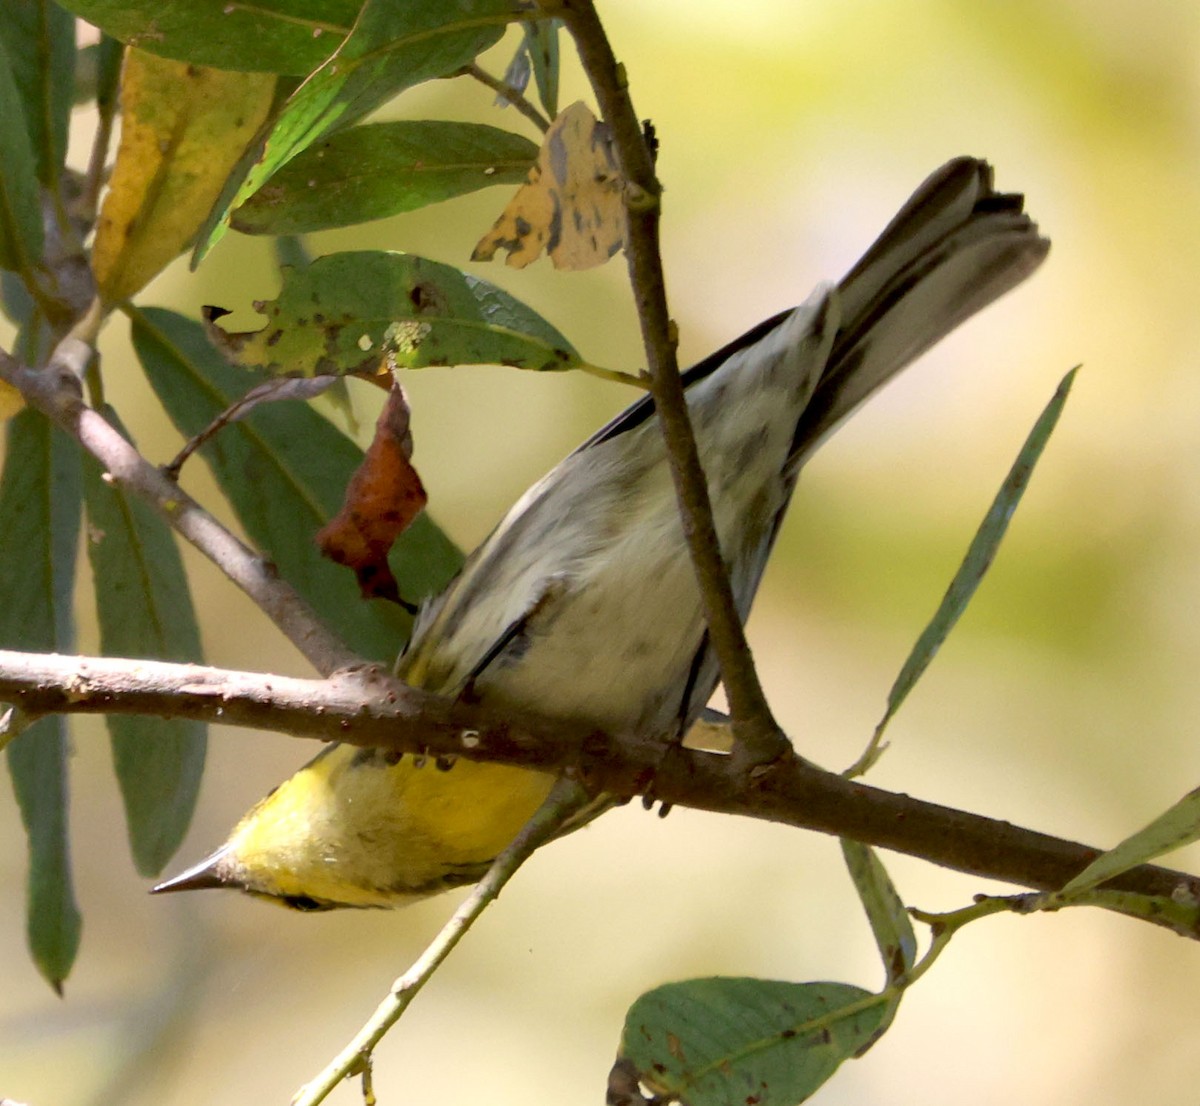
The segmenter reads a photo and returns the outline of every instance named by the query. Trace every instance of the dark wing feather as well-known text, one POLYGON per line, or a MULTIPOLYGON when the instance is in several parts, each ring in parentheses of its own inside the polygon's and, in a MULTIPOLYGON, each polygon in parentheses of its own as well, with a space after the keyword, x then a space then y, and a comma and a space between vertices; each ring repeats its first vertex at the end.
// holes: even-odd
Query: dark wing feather
MULTIPOLYGON (((761 322, 737 338, 682 373, 682 380, 685 388, 711 374, 733 355, 759 341, 791 314, 792 309, 787 309, 761 322)), ((653 397, 647 394, 620 413, 572 452, 578 453, 632 430, 646 422, 653 414, 655 405, 653 397)))

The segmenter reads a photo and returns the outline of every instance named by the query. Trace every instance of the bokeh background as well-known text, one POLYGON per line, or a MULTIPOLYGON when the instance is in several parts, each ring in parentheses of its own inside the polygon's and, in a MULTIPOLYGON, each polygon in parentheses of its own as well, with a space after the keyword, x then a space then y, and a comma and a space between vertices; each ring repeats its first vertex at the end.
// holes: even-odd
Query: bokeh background
MULTIPOLYGON (((1085 368, 989 580, 890 731, 893 746, 872 775, 875 783, 1105 846, 1138 827, 1200 778, 1200 618, 1200 310, 1200 7, 1185 0, 1029 0, 968 4, 952 0, 609 1, 601 7, 640 111, 659 128, 669 294, 689 361, 845 271, 928 171, 960 152, 989 157, 1004 189, 1021 190, 1055 247, 1037 278, 950 338, 854 418, 808 467, 750 626, 771 701, 804 755, 835 768, 854 759, 882 710, 887 690, 1037 413, 1070 366, 1085 368)), ((628 1003, 655 983, 725 973, 880 984, 881 969, 832 839, 681 810, 660 821, 633 807, 547 849, 529 865, 376 1054, 381 1102, 598 1103, 628 1003)), ((82 956, 59 1001, 27 962, 23 939, 23 835, 11 792, 0 797, 0 1093, 33 1105, 283 1103, 350 1036, 453 908, 452 896, 393 914, 293 915, 228 894, 152 899, 130 867, 102 726, 86 720, 75 729, 72 848, 85 922, 82 956)), ((1195 1101, 1200 949, 1165 932, 1096 911, 991 920, 968 930, 906 1000, 893 1030, 863 1059, 847 1064, 816 1099, 823 1104, 1049 1106, 1195 1101)), ((412 374, 417 456, 436 517, 466 547, 479 540, 519 492, 630 397, 594 379, 486 368, 412 374)), ((563 276, 543 262, 521 274, 496 265, 479 270, 539 308, 593 361, 630 370, 641 364, 623 265, 563 276)), ((283 736, 216 730, 197 820, 177 864, 207 853, 247 807, 312 752, 283 736)), ((506 198, 499 188, 436 209, 310 240, 315 251, 386 246, 461 264, 506 198)), ((229 666, 305 674, 303 662, 208 564, 189 556, 210 660, 229 666)), ((276 289, 266 244, 231 235, 196 275, 177 263, 140 298, 193 314, 210 301, 241 309, 276 289)), ((103 337, 108 389, 155 461, 171 456, 178 442, 148 400, 118 320, 103 337)), ((528 130, 514 112, 497 118, 484 90, 457 80, 415 90, 388 114, 492 121, 528 130)), ((906 858, 886 856, 906 902, 946 910, 993 886, 906 858)), ((97 648, 90 610, 80 610, 82 649, 97 648)), ((576 67, 567 65, 565 104, 585 91, 576 67)), ((197 464, 189 488, 211 502, 213 487, 197 464)), ((85 157, 90 119, 78 118, 77 161, 85 157)), ((501 71, 513 36, 483 61, 501 71)), ((373 397, 359 398, 362 427, 371 426, 373 397)), ((1198 869, 1195 850, 1172 861, 1198 869)), ((356 1085, 333 1101, 360 1102, 356 1085)))

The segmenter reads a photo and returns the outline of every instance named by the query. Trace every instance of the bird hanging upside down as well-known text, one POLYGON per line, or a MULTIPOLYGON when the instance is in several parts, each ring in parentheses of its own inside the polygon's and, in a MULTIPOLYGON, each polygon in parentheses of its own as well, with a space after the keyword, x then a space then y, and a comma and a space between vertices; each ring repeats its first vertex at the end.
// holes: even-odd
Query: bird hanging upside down
MULTIPOLYGON (((719 680, 651 397, 640 398, 526 492, 443 592, 422 610, 396 674, 411 685, 449 696, 464 694, 501 712, 505 707, 622 734, 677 741, 697 718, 719 680)), ((1049 250, 1017 195, 995 192, 988 164, 959 157, 925 181, 848 275, 838 285, 822 285, 801 305, 765 321, 683 374, 689 410, 739 615, 746 618, 801 467, 824 438, 866 397, 950 331, 1034 272, 1049 250)), ((250 811, 215 854, 153 889, 157 892, 228 886, 302 910, 397 905, 478 880, 547 796, 555 778, 537 771, 459 760, 452 767, 380 750, 331 745, 250 811)))

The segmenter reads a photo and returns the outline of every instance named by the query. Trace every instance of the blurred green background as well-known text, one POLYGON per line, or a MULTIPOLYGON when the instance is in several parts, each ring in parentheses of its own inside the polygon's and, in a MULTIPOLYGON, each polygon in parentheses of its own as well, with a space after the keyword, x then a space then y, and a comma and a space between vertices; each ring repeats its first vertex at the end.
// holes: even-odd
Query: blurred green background
MULTIPOLYGON (((832 767, 851 762, 879 717, 893 676, 938 599, 1027 430, 1066 369, 1084 363, 1073 397, 988 582, 891 730, 893 747, 872 775, 875 783, 1105 846, 1142 824, 1198 780, 1200 492, 1200 183, 1200 7, 1188 1, 746 0, 741 4, 609 1, 601 7, 639 109, 660 132, 669 292, 688 362, 847 270, 926 173, 960 152, 989 157, 1001 188, 1021 191, 1055 248, 1035 279, 944 343, 846 425, 807 469, 750 627, 770 699, 803 754, 832 767)), ((376 1054, 381 1102, 598 1103, 628 1002, 650 985, 697 974, 749 974, 879 985, 881 970, 832 839, 679 809, 663 821, 631 807, 544 851, 529 865, 376 1054)), ((151 899, 130 865, 102 725, 81 719, 74 732, 72 847, 85 923, 82 955, 60 1002, 38 978, 23 945, 24 837, 13 801, 0 800, 0 1094, 34 1105, 283 1103, 352 1033, 453 907, 452 896, 393 914, 293 915, 228 894, 151 899)), ((1093 1105, 1194 1100, 1200 951, 1158 930, 1099 912, 994 919, 968 931, 906 1001, 895 1026, 865 1059, 847 1064, 816 1100, 822 1103, 1093 1105)), ((498 369, 428 370, 410 376, 418 461, 435 515, 465 547, 479 540, 526 485, 630 398, 622 389, 579 376, 535 377, 498 369)), ((475 267, 542 310, 594 362, 636 370, 640 346, 621 262, 588 274, 556 274, 545 261, 524 272, 475 267)), ((176 866, 208 852, 249 805, 313 751, 279 736, 215 730, 200 812, 176 866)), ((140 298, 194 315, 205 302, 237 309, 233 324, 258 325, 248 303, 277 289, 267 245, 232 235, 195 276, 180 261, 140 298)), ((507 197, 498 190, 310 243, 316 251, 387 246, 462 264, 507 197)), ((304 675, 304 663, 207 563, 189 555, 212 663, 304 675)), ((110 394, 154 461, 168 459, 178 442, 148 398, 118 319, 102 340, 110 394)), ((511 110, 498 120, 483 89, 457 80, 415 90, 388 114, 476 119, 528 130, 511 110)), ((992 886, 889 855, 906 902, 947 910, 992 886)), ((196 464, 187 487, 209 503, 213 486, 196 464)), ((81 610, 81 649, 97 648, 90 610, 81 610)), ((564 105, 584 92, 577 68, 568 65, 564 105)), ((76 164, 87 155, 89 119, 77 119, 76 164)), ((515 32, 484 63, 501 71, 515 32)), ((358 399, 364 434, 376 399, 358 399)), ((1172 858, 1196 871, 1200 851, 1172 858)), ((356 1085, 332 1101, 360 1102, 356 1085)))

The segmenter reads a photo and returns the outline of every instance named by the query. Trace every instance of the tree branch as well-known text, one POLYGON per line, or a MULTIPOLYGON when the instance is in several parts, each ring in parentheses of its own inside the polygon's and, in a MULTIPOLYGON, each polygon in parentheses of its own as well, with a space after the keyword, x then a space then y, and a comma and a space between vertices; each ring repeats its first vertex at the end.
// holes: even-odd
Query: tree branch
MULTIPOLYGON (((501 713, 408 687, 377 666, 360 666, 319 681, 162 662, 27 654, 0 650, 0 701, 12 702, 29 717, 53 713, 124 713, 189 718, 421 754, 452 756, 567 773, 591 789, 627 798, 644 793, 664 803, 761 819, 848 838, 918 857, 944 867, 1041 890, 1059 889, 1098 855, 1100 850, 1000 821, 847 780, 794 757, 781 760, 764 773, 748 773, 730 756, 683 748, 666 751, 660 742, 610 734, 508 711, 501 713)), ((1106 886, 1139 894, 1200 901, 1200 877, 1145 864, 1119 876, 1106 886)))
POLYGON ((649 377, 681 513, 684 533, 697 575, 710 640, 717 657, 732 715, 739 756, 751 763, 763 763, 792 754, 764 696, 731 591, 716 532, 706 482, 689 419, 677 359, 677 329, 669 314, 659 244, 660 199, 662 188, 629 95, 624 68, 616 60, 591 0, 538 0, 542 14, 560 18, 572 36, 602 112, 609 127, 625 183, 628 230, 625 249, 645 348, 649 377))
POLYGON ((81 370, 93 353, 91 345, 70 336, 62 341, 44 370, 31 370, 0 349, 0 377, 15 386, 29 403, 75 439, 102 464, 113 481, 152 504, 180 535, 206 556, 262 610, 323 676, 361 661, 324 624, 292 587, 276 575, 271 565, 234 536, 178 486, 147 461, 99 413, 84 404, 80 383, 81 370))

